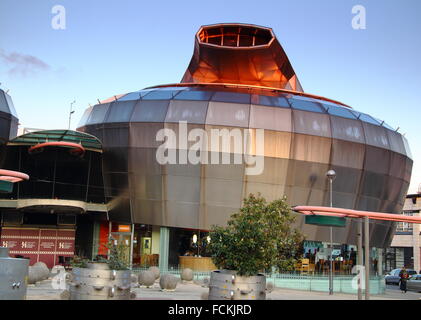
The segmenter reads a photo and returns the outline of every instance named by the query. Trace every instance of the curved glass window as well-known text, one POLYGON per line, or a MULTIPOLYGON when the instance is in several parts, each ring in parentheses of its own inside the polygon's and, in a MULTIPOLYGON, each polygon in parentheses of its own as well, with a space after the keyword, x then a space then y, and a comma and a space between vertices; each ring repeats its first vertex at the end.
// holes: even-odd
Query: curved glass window
POLYGON ((343 107, 341 107, 331 104, 322 104, 322 105, 330 115, 333 115, 345 118, 354 119, 358 118, 348 109, 343 107))
POLYGON ((357 119, 358 119, 365 122, 373 124, 379 126, 380 124, 379 122, 372 117, 366 114, 358 112, 359 111, 351 110, 351 111, 355 116, 356 114, 357 119))
POLYGON ((1 89, 0 92, 0 111, 7 113, 10 113, 5 96, 5 94, 1 89))
POLYGON ((248 105, 233 103, 229 103, 215 102, 211 101, 209 103, 207 116, 206 120, 206 124, 231 126, 248 127, 249 121, 250 106, 248 105))
POLYGON ((314 112, 324 113, 324 111, 320 105, 320 104, 310 100, 304 99, 301 97, 294 96, 296 97, 288 99, 289 102, 292 108, 295 109, 314 112))
POLYGON ((217 93, 216 91, 212 98, 212 101, 227 102, 238 103, 249 104, 251 100, 251 95, 249 94, 241 93, 226 91, 218 91, 217 93))
POLYGON ((184 90, 186 91, 182 91, 177 95, 176 95, 174 99, 177 100, 191 100, 206 101, 210 100, 210 99, 214 92, 210 91, 190 90, 184 90))
POLYGON ((137 103, 134 109, 134 111, 130 120, 132 122, 164 122, 169 104, 169 100, 155 101, 150 101, 144 100, 137 103))
POLYGON ((172 122, 187 121, 187 123, 191 123, 204 124, 205 122, 208 104, 208 101, 189 101, 171 100, 166 117, 165 122, 172 122))
POLYGON ((141 92, 131 92, 118 99, 118 101, 124 101, 135 100, 139 100, 141 97, 141 92))
POLYGON ((133 111, 134 105, 135 105, 137 101, 120 101, 122 102, 117 101, 117 102, 112 103, 110 107, 110 110, 106 119, 105 122, 127 122, 129 121, 133 111))
POLYGON ((289 109, 280 108, 257 105, 252 104, 250 112, 250 128, 261 128, 270 130, 281 131, 285 131, 290 132, 292 127, 291 122, 291 110, 289 109))
POLYGON ((290 108, 290 106, 286 98, 284 97, 279 97, 269 96, 259 95, 253 94, 251 98, 252 100, 252 104, 270 106, 281 107, 290 108))
POLYGON ((162 88, 160 89, 155 89, 155 90, 148 93, 141 98, 144 100, 169 100, 174 98, 174 96, 182 90, 184 90, 184 88, 175 88, 177 89, 171 88, 162 88))
POLYGON ((9 107, 10 113, 17 118, 18 118, 18 116, 16 110, 15 110, 13 102, 10 96, 6 93, 4 93, 5 95, 5 97, 9 107))
POLYGON ((390 149, 388 138, 386 131, 388 129, 386 129, 382 127, 363 122, 364 131, 367 144, 383 148, 390 149))
POLYGON ((104 104, 99 104, 94 106, 92 111, 86 124, 88 125, 91 124, 102 123, 104 120, 110 105, 110 103, 106 103, 104 104))
POLYGON ((332 130, 332 137, 343 140, 354 141, 356 142, 365 143, 364 133, 363 126, 361 121, 349 119, 341 117, 331 116, 330 118, 332 130))
POLYGON ((85 125, 93 109, 93 107, 90 107, 86 109, 80 120, 78 124, 78 127, 81 127, 85 125))
POLYGON ((299 133, 327 137, 331 137, 331 128, 330 123, 329 116, 325 114, 320 114, 312 112, 308 112, 299 110, 293 110, 293 124, 294 132, 299 133))

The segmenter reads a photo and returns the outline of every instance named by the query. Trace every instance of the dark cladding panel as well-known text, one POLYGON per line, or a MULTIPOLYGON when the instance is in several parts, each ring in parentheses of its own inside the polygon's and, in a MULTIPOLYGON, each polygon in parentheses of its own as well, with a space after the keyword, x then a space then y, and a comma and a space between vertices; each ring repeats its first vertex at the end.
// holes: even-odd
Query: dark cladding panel
POLYGON ((146 175, 146 173, 138 173, 140 174, 131 173, 129 175, 130 189, 130 193, 132 198, 138 200, 154 200, 159 201, 163 200, 163 183, 161 175, 146 175))
POLYGON ((136 101, 118 101, 111 104, 110 109, 106 118, 104 122, 108 123, 113 122, 129 122, 130 119, 133 111, 133 109, 136 103, 136 101))
POLYGON ((105 192, 107 198, 116 198, 127 197, 129 188, 128 183, 128 176, 127 172, 104 172, 104 181, 106 184, 105 192))
POLYGON ((111 221, 116 222, 127 223, 131 223, 132 221, 131 211, 130 204, 130 198, 121 197, 113 200, 113 206, 110 208, 109 213, 109 217, 111 221))
POLYGON ((204 197, 203 202, 211 206, 217 206, 234 208, 238 208, 241 206, 242 198, 242 193, 243 181, 237 180, 218 179, 206 177, 203 187, 204 187, 204 197))
POLYGON ((293 110, 292 116, 293 120, 293 129, 295 133, 306 134, 316 136, 331 137, 330 119, 328 115, 324 114, 317 113, 298 110, 293 110))
POLYGON ((391 152, 388 150, 374 147, 367 145, 366 147, 366 151, 364 167, 365 170, 382 174, 389 174, 391 152))
POLYGON ((132 198, 131 203, 131 209, 133 213, 133 222, 139 224, 164 225, 163 216, 162 212, 163 208, 162 200, 147 200, 132 198))
POLYGON ((125 147, 120 147, 105 148, 104 146, 103 153, 103 170, 104 174, 110 172, 121 172, 128 173, 128 149, 125 147))
POLYGON ((14 106, 14 104, 11 98, 8 93, 4 93, 5 95, 6 101, 7 101, 10 112, 14 117, 18 118, 18 115, 14 106))
POLYGON ((192 203, 200 204, 201 184, 200 177, 184 176, 177 176, 167 175, 164 176, 165 190, 165 200, 171 201, 173 203, 178 203, 176 202, 194 204, 192 203))
POLYGON ((290 163, 288 167, 287 186, 309 188, 323 190, 327 189, 327 184, 326 173, 331 167, 327 164, 315 163, 304 161, 298 161, 290 160, 290 163))
POLYGON ((332 142, 330 138, 326 138, 322 137, 306 135, 302 134, 294 134, 292 141, 292 159, 313 162, 326 163, 330 163, 330 158, 331 146, 332 142))
POLYGON ((358 193, 362 171, 358 169, 344 167, 332 166, 332 169, 336 171, 336 177, 333 183, 333 191, 348 194, 348 196, 352 197, 352 194, 358 194, 358 193))
POLYGON ((211 101, 209 104, 207 116, 206 120, 206 124, 214 125, 218 125, 235 126, 248 128, 249 124, 250 105, 246 104, 215 102, 211 101))
POLYGON ((156 137, 158 132, 164 128, 164 123, 130 123, 130 146, 138 148, 157 148, 165 142, 163 141, 157 141, 156 137))
POLYGON ((249 194, 253 194, 257 195, 259 193, 268 201, 273 201, 277 199, 279 199, 283 197, 285 189, 285 184, 282 183, 278 184, 261 183, 257 182, 246 181, 245 184, 244 189, 243 198, 246 198, 249 194))
POLYGON ((365 145, 346 141, 333 139, 332 148, 332 156, 331 161, 332 165, 361 169, 363 168, 365 153, 365 145))
POLYGON ((363 129, 362 122, 357 120, 348 119, 332 116, 330 117, 332 129, 332 137, 338 139, 350 141, 354 142, 365 143, 364 131, 363 129))
POLYGON ((137 103, 135 107, 130 122, 164 122, 169 104, 169 100, 142 100, 137 103))
POLYGON ((380 211, 381 203, 379 199, 377 198, 361 196, 357 199, 357 205, 356 210, 369 211, 374 212, 378 212, 380 211))
POLYGON ((110 105, 110 103, 106 103, 104 104, 99 104, 94 106, 92 111, 90 115, 88 121, 87 119, 86 125, 96 124, 101 123, 103 123, 110 105))
POLYGON ((258 128, 271 130, 278 131, 292 132, 291 115, 291 110, 283 108, 271 107, 256 105, 251 105, 250 116, 250 128, 258 128))
POLYGON ((164 225, 168 225, 176 227, 197 229, 199 225, 199 213, 200 207, 198 203, 190 203, 169 201, 165 201, 166 212, 163 223, 164 225))
POLYGON ((171 100, 166 117, 165 122, 173 122, 186 121, 187 123, 200 124, 204 124, 206 119, 208 103, 207 101, 195 101, 175 100, 171 100))
POLYGON ((127 124, 124 125, 126 126, 114 126, 110 124, 105 127, 104 125, 104 128, 102 140, 103 146, 104 148, 115 147, 125 147, 129 145, 129 129, 127 124))
POLYGON ((408 182, 409 183, 411 179, 412 168, 413 166, 413 161, 409 158, 407 158, 406 161, 405 169, 405 173, 404 180, 408 182))
POLYGON ((262 173, 258 175, 249 175, 245 176, 246 183, 264 183, 273 184, 286 185, 287 180, 287 176, 289 168, 289 164, 293 161, 286 159, 272 158, 266 157, 264 160, 264 169, 262 173))
POLYGON ((157 175, 161 176, 162 172, 163 172, 162 167, 156 160, 156 148, 137 148, 131 147, 133 148, 129 148, 129 171, 137 174, 146 175, 157 175))
MULTIPOLYGON (((362 177, 363 181, 362 179, 361 194, 364 196, 370 197, 378 199, 381 199, 384 193, 384 189, 386 188, 386 175, 372 172, 364 171, 362 177)), ((363 210, 367 210, 365 209, 360 209, 363 210)))

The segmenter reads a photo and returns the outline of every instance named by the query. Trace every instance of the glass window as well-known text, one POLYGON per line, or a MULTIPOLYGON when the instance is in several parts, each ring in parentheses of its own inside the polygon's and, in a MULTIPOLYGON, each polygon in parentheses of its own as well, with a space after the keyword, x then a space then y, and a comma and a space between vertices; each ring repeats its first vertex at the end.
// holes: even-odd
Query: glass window
POLYGON ((129 93, 125 95, 118 99, 118 101, 124 101, 135 100, 139 100, 141 97, 141 92, 138 91, 136 92, 129 93))
POLYGON ((243 127, 248 127, 249 123, 249 114, 250 106, 243 104, 228 103, 216 102, 211 101, 209 104, 207 116, 206 121, 207 124, 220 125, 234 126, 243 127))
POLYGON ((200 100, 209 101, 214 92, 210 91, 189 90, 188 90, 185 90, 176 95, 174 99, 177 100, 197 100, 202 101, 200 100))
POLYGON ((133 109, 137 101, 118 101, 111 104, 109 112, 105 122, 127 122, 129 121, 133 111, 133 109))
POLYGON ((331 132, 329 116, 325 114, 321 114, 317 113, 298 110, 293 110, 293 122, 294 132, 299 133, 328 137, 331 137, 331 132))
POLYGON ((332 129, 332 137, 343 140, 352 141, 363 143, 365 143, 364 131, 361 121, 343 118, 341 117, 332 116, 330 117, 332 129))
POLYGON ((12 100, 10 96, 6 93, 5 92, 5 97, 9 107, 10 113, 17 118, 18 118, 18 116, 16 111, 12 100))
POLYGON ((173 122, 186 121, 189 123, 196 123, 201 124, 205 123, 206 116, 208 103, 207 101, 191 101, 171 100, 166 117, 165 122, 173 122))
POLYGON ((341 140, 333 139, 332 147, 331 164, 338 166, 352 168, 361 169, 363 168, 365 153, 365 145, 360 143, 350 142, 341 140))
POLYGON ((407 156, 411 159, 413 159, 413 157, 407 140, 405 136, 401 135, 404 145, 406 153, 407 156))
POLYGON ((376 125, 380 125, 380 123, 372 117, 366 114, 358 112, 359 111, 352 110, 351 111, 359 120, 376 125))
POLYGON ((182 89, 176 90, 159 90, 155 89, 155 90, 148 93, 142 97, 144 101, 145 100, 168 100, 174 98, 175 95, 182 89))
POLYGON ((352 119, 356 119, 356 116, 348 109, 344 107, 335 106, 335 105, 322 104, 322 105, 326 110, 329 114, 341 117, 352 119))
POLYGON ((313 101, 307 100, 294 96, 296 97, 292 98, 288 99, 288 100, 291 105, 291 107, 295 109, 309 111, 322 113, 324 112, 321 107, 319 103, 313 101))
POLYGON ((212 98, 212 101, 227 102, 240 103, 249 104, 251 99, 250 94, 241 93, 226 91, 218 91, 217 93, 216 91, 212 98))
POLYGON ((78 124, 78 127, 81 127, 85 125, 93 109, 93 107, 90 107, 86 109, 80 120, 78 124))
POLYGON ((140 100, 136 105, 130 121, 133 122, 164 122, 166 115, 169 103, 169 101, 167 100, 154 101, 140 100))
POLYGON ((329 138, 322 137, 304 134, 294 134, 292 141, 292 158, 298 160, 313 162, 326 163, 330 163, 331 143, 331 139, 329 138))
POLYGON ((0 91, 0 111, 7 113, 10 113, 9 110, 5 96, 5 94, 1 89, 0 91))
POLYGON ((268 106, 281 107, 290 108, 290 106, 286 98, 284 97, 280 97, 268 96, 252 94, 252 103, 258 105, 264 105, 268 106))
POLYGON ((89 118, 86 124, 88 125, 92 124, 103 123, 108 110, 110 105, 110 103, 106 103, 104 104, 99 104, 94 106, 89 118))
POLYGON ((291 132, 292 128, 291 119, 291 110, 282 108, 271 107, 258 105, 251 105, 250 118, 250 128, 259 128, 278 131, 284 131, 291 132))

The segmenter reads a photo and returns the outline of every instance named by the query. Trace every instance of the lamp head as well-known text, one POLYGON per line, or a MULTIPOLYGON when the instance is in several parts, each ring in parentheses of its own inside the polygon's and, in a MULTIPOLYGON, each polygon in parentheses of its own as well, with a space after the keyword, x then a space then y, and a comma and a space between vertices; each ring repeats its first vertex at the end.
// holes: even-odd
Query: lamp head
POLYGON ((336 177, 336 172, 333 170, 329 170, 326 174, 326 175, 329 179, 334 180, 336 177))

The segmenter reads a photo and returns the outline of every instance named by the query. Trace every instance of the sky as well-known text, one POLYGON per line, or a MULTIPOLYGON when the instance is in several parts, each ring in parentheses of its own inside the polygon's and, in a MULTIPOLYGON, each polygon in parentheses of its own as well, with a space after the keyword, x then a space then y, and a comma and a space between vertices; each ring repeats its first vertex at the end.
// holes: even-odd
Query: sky
POLYGON ((421 182, 421 145, 418 141, 421 115, 421 0, 319 0, 315 0, 203 1, 76 0, 0 0, 0 87, 11 95, 22 126, 42 129, 67 128, 70 103, 75 100, 72 126, 73 130, 88 105, 117 94, 130 92, 154 85, 179 82, 191 58, 195 34, 201 25, 228 22, 248 23, 271 27, 285 50, 300 80, 305 92, 337 100, 383 120, 407 137, 412 151, 414 163, 410 192, 416 192, 421 182), (366 11, 366 28, 357 30, 352 27, 352 21, 356 14, 351 11, 355 5, 362 5, 366 11), (52 28, 57 14, 53 9, 57 4, 65 8, 65 29, 52 28))

